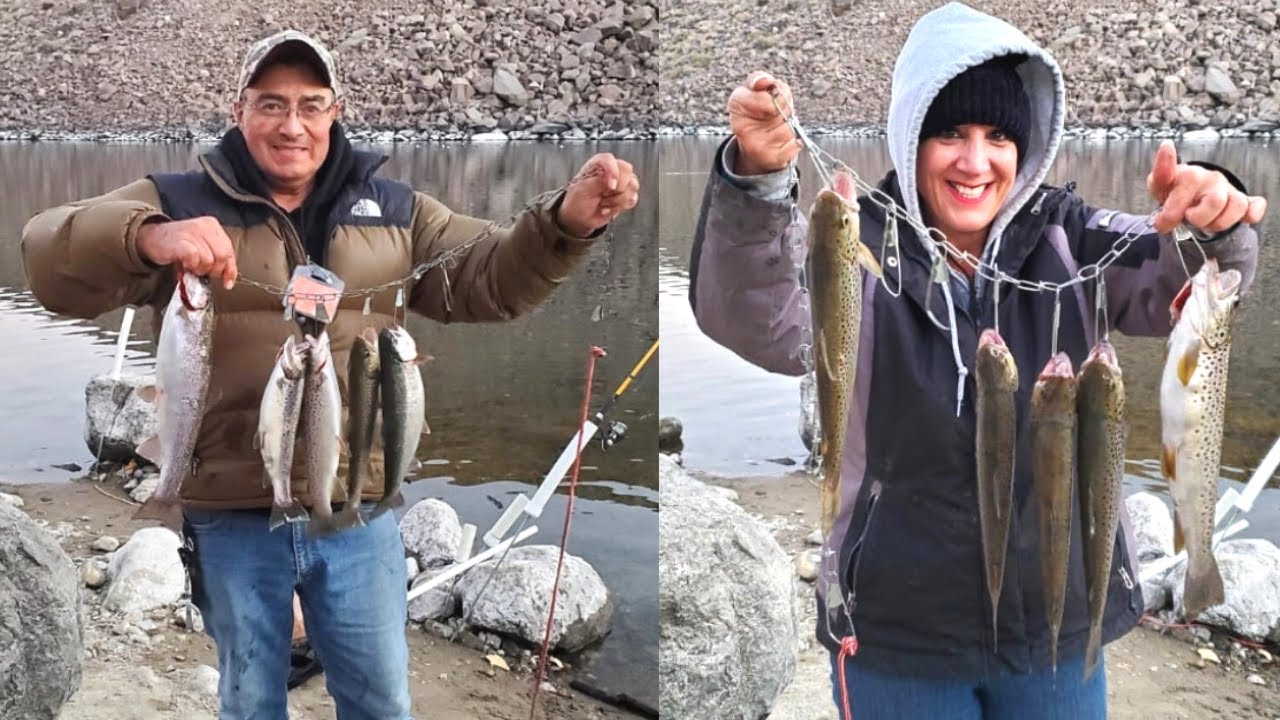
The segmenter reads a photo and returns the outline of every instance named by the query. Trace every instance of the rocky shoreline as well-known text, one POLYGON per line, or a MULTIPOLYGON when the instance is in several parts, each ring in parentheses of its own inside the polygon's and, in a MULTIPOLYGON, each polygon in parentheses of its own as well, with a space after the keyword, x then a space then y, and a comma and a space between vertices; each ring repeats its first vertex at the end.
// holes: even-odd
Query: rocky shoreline
POLYGON ((44 0, 0 5, 0 67, 9 81, 0 90, 0 133, 11 139, 87 139, 120 138, 191 140, 220 135, 226 125, 243 54, 252 42, 286 27, 305 31, 326 44, 335 56, 345 107, 342 119, 347 128, 376 136, 453 139, 490 133, 606 137, 651 131, 657 118, 658 0, 552 0, 516 10, 490 0, 431 2, 372 0, 351 13, 352 6, 318 0, 264 0, 251 6, 202 0, 44 0))
MULTIPOLYGON (((1189 0, 1089 0, 966 0, 969 5, 1007 20, 1051 53, 1062 68, 1067 84, 1067 125, 1089 135, 1098 131, 1126 137, 1146 132, 1178 134, 1210 128, 1272 134, 1280 124, 1280 37, 1275 0, 1255 0, 1217 5, 1189 0)), ((806 126, 859 128, 885 122, 895 59, 915 20, 945 2, 938 0, 869 1, 837 19, 830 16, 824 1, 817 12, 797 12, 794 0, 691 1, 672 5, 663 16, 660 122, 663 127, 713 126, 724 123, 728 94, 754 69, 769 70, 792 86, 797 113, 806 126)))

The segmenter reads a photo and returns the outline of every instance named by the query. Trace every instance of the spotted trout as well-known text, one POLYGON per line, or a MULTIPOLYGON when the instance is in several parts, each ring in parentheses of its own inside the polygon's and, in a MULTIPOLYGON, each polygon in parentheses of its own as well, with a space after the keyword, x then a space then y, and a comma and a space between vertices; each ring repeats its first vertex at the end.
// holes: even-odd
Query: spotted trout
POLYGON ((317 535, 329 529, 332 513, 332 494, 341 455, 342 405, 336 372, 333 365, 327 332, 321 332, 319 339, 306 336, 308 348, 306 366, 307 374, 303 397, 298 441, 302 443, 299 450, 302 454, 305 474, 310 484, 309 492, 312 520, 309 526, 309 535, 317 535))
POLYGON ((425 419, 425 397, 420 367, 428 358, 420 357, 413 337, 402 327, 392 327, 381 331, 378 340, 385 480, 383 497, 369 514, 371 519, 404 502, 400 487, 415 458, 421 435, 429 432, 425 419))
POLYGON ((211 345, 216 318, 207 279, 185 272, 180 272, 172 297, 166 309, 157 344, 156 385, 139 391, 140 396, 157 404, 157 434, 139 445, 138 454, 156 463, 160 470, 160 479, 156 490, 134 515, 134 519, 155 519, 178 532, 181 526, 180 488, 196 461, 195 448, 208 398, 211 373, 211 345))
POLYGON ((1034 485, 1040 517, 1040 553, 1046 616, 1050 630, 1052 665, 1056 674, 1058 638, 1064 611, 1071 540, 1073 486, 1075 470, 1076 408, 1077 383, 1069 356, 1060 352, 1052 357, 1039 375, 1032 392, 1030 415, 1034 485))
POLYGON ((1102 625, 1121 510, 1123 474, 1127 428, 1124 417, 1125 396, 1122 375, 1114 347, 1104 338, 1095 345, 1080 369, 1077 396, 1077 456, 1085 572, 1088 596, 1090 625, 1086 650, 1085 677, 1091 676, 1096 668, 1100 646, 1102 625))
POLYGON ((273 505, 268 526, 273 530, 286 522, 299 522, 309 520, 309 515, 298 500, 292 497, 291 485, 295 443, 304 394, 307 347, 290 336, 283 345, 264 391, 260 406, 258 430, 255 436, 255 445, 260 451, 264 464, 264 470, 273 490, 273 505))
POLYGON ((1017 416, 1015 394, 1019 384, 1018 370, 1014 358, 996 329, 987 329, 981 334, 975 365, 977 432, 976 444, 978 505, 987 585, 992 611, 993 638, 996 638, 999 600, 1002 589, 1013 500, 1017 416))
POLYGON ((829 533, 839 509, 839 485, 850 402, 856 376, 863 293, 863 267, 878 278, 882 276, 881 267, 860 239, 860 220, 852 178, 843 172, 837 172, 830 187, 820 190, 811 210, 809 222, 807 273, 810 283, 815 365, 821 434, 819 449, 823 482, 821 493, 821 527, 824 535, 829 533))
POLYGON ((348 411, 347 446, 349 454, 346 493, 347 499, 342 511, 333 517, 332 531, 365 525, 360 512, 361 499, 368 469, 368 464, 377 419, 380 367, 376 330, 367 328, 355 338, 350 356, 348 370, 348 411))
POLYGON ((1168 344, 1168 354, 1162 378, 1160 397, 1163 435, 1162 472, 1169 485, 1174 504, 1175 553, 1186 548, 1188 565, 1183 594, 1184 616, 1191 621, 1209 607, 1224 603, 1224 586, 1211 546, 1216 501, 1233 316, 1239 299, 1241 276, 1234 268, 1219 272, 1216 259, 1208 259, 1199 271, 1189 279, 1171 305, 1171 315, 1175 323, 1168 344))

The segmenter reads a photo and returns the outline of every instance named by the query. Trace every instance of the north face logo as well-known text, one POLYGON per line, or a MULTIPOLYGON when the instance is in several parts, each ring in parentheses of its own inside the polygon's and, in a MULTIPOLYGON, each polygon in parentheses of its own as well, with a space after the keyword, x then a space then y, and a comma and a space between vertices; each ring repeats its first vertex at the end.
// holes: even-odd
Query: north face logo
POLYGON ((381 208, 374 200, 366 198, 358 201, 353 205, 350 212, 352 216, 361 217, 381 217, 381 208))

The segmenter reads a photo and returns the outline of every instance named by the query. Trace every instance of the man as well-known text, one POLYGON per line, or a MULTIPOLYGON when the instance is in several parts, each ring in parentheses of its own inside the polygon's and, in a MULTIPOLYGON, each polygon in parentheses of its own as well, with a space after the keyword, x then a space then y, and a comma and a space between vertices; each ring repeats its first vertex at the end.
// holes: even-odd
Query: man
MULTIPOLYGON (((254 44, 244 62, 232 108, 235 125, 192 173, 152 175, 106 194, 47 210, 28 221, 21 245, 31 291, 50 310, 87 319, 128 303, 154 306, 158 316, 170 298, 177 268, 209 277, 218 318, 211 349, 210 400, 197 443, 197 462, 183 483, 184 529, 193 547, 193 596, 218 647, 222 720, 285 718, 294 589, 306 616, 306 632, 326 670, 328 687, 342 720, 403 720, 409 716, 408 655, 404 632, 407 581, 401 543, 392 513, 330 537, 310 538, 303 523, 268 532, 271 490, 262 486, 262 461, 252 442, 261 394, 280 346, 298 328, 283 318, 279 297, 239 282, 238 278, 284 287, 297 266, 314 263, 334 272, 350 290, 390 283, 480 235, 488 223, 452 212, 437 201, 402 184, 373 175, 386 158, 352 150, 337 121, 344 106, 334 62, 326 48, 300 32, 285 31, 254 44)), ((576 183, 410 284, 404 300, 409 308, 441 322, 497 321, 521 315, 539 303, 582 261, 607 223, 636 204, 639 184, 629 164, 604 153, 587 161, 576 183)), ((364 316, 362 298, 346 298, 327 327, 338 377, 343 378, 353 338, 364 326, 390 326, 397 293, 393 290, 374 298, 371 315, 364 316)), ((382 498, 382 454, 376 447, 363 499, 382 498)), ((294 475, 293 496, 305 499, 307 478, 294 475)), ((346 502, 340 487, 333 502, 346 502)))

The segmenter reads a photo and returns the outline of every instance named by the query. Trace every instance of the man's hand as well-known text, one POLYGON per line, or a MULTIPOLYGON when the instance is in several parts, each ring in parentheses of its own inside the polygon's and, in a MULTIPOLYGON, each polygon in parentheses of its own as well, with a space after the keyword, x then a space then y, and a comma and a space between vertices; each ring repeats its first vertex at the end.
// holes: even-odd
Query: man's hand
POLYGON ((798 154, 803 146, 779 112, 778 107, 790 116, 795 110, 791 92, 786 83, 764 72, 755 71, 748 76, 745 84, 736 88, 731 94, 728 104, 730 128, 739 143, 735 166, 729 169, 738 175, 759 175, 784 169, 798 154), (776 91, 780 96, 775 106, 771 91, 776 91))
POLYGON ((639 182, 630 163, 616 158, 610 153, 601 153, 594 156, 585 163, 575 177, 576 181, 569 186, 559 207, 556 219, 561 228, 567 233, 575 237, 587 237, 601 227, 608 224, 621 213, 631 209, 638 203, 639 182))
POLYGON ((1148 188, 1152 196, 1162 207, 1154 222, 1157 232, 1169 233, 1182 221, 1209 233, 1219 233, 1242 221, 1249 224, 1257 224, 1265 213, 1267 202, 1263 197, 1246 195, 1233 187, 1223 174, 1206 168, 1178 163, 1173 141, 1165 140, 1156 152, 1152 170, 1147 179, 1148 188))
POLYGON ((144 224, 137 231, 136 246, 139 253, 156 265, 179 264, 182 270, 201 276, 220 277, 226 290, 232 289, 238 273, 234 252, 229 238, 218 221, 212 217, 206 216, 187 220, 144 224))

